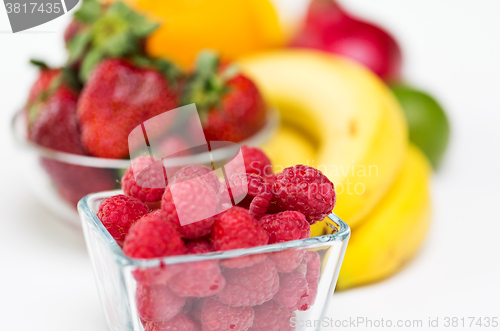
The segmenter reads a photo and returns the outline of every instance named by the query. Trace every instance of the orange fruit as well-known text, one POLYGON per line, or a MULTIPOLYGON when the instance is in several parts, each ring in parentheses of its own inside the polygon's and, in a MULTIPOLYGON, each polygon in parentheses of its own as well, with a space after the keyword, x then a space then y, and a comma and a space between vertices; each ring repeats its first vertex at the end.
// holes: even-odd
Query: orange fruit
POLYGON ((282 46, 284 42, 284 38, 275 9, 269 0, 161 0, 127 0, 126 2, 133 8, 142 12, 161 25, 146 41, 146 51, 151 56, 167 58, 184 67, 188 67, 192 65, 199 51, 203 49, 211 49, 219 51, 223 60, 233 60, 244 54, 264 49, 282 46))

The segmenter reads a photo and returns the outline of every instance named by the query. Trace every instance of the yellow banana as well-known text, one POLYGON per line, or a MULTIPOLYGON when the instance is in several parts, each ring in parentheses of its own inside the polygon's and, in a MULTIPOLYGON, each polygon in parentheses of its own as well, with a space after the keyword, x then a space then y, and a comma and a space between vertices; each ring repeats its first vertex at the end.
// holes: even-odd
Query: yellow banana
POLYGON ((417 251, 424 239, 429 226, 431 209, 429 189, 429 181, 431 174, 431 168, 429 162, 418 148, 411 144, 402 170, 393 186, 376 207, 363 221, 361 225, 352 232, 337 284, 337 289, 346 289, 351 287, 376 281, 391 275, 404 265, 417 251))
MULTIPOLYGON (((368 70, 353 62, 333 55, 307 50, 294 50, 288 49, 257 54, 239 60, 242 70, 256 81, 267 100, 280 109, 282 120, 301 131, 314 142, 317 153, 315 158, 300 161, 323 171, 335 185, 338 196, 335 212, 352 227, 356 226, 380 200, 393 183, 402 166, 408 141, 406 123, 400 106, 384 83, 368 70)), ((294 149, 290 148, 287 153, 294 153, 294 149)))
POLYGON ((281 172, 285 166, 286 167, 301 163, 305 160, 313 159, 315 156, 315 152, 314 147, 311 142, 292 127, 291 127, 283 123, 271 139, 265 143, 260 147, 270 158, 274 167, 274 172, 281 172))

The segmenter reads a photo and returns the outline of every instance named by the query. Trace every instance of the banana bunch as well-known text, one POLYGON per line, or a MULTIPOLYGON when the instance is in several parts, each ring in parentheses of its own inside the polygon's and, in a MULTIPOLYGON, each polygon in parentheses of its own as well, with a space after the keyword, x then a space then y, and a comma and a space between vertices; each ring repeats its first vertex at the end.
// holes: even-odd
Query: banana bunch
MULTIPOLYGON (((428 179, 430 172, 428 164, 419 151, 408 143, 408 129, 401 107, 387 86, 368 70, 349 60, 329 54, 306 50, 293 50, 289 49, 256 54, 239 60, 243 71, 257 82, 266 99, 280 110, 283 124, 275 138, 263 146, 278 170, 297 163, 302 163, 319 169, 334 183, 337 194, 336 214, 351 226, 352 234, 338 282, 338 288, 344 289, 383 278, 393 273, 417 251, 425 235, 430 220, 428 179)), ((312 235, 321 235, 330 228, 324 223, 317 223, 312 230, 312 235)))

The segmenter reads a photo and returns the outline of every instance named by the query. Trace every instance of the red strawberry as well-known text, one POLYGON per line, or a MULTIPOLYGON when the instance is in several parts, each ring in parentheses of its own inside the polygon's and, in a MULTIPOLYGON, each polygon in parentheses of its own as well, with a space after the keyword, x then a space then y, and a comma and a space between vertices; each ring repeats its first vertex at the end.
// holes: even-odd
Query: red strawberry
MULTIPOLYGON (((37 144, 55 150, 76 154, 86 154, 80 138, 80 130, 76 114, 78 94, 74 86, 74 78, 67 69, 49 69, 42 62, 32 61, 41 67, 40 75, 31 90, 26 108, 28 123, 28 138, 37 144)), ((51 159, 42 158, 40 162, 53 181, 62 198, 76 207, 77 202, 85 195, 94 192, 113 189, 116 185, 113 175, 109 170, 69 164, 51 159)))
POLYGON ((76 116, 77 93, 65 86, 60 86, 55 90, 51 96, 44 100, 34 104, 30 109, 30 118, 32 118, 29 129, 29 138, 36 143, 42 146, 65 152, 77 154, 85 154, 84 149, 81 143, 79 131, 79 127, 76 116))
POLYGON ((208 141, 228 141, 239 142, 251 136, 264 126, 266 118, 266 105, 256 85, 247 77, 236 71, 234 66, 220 65, 218 57, 212 53, 204 52, 199 57, 195 73, 188 82, 183 93, 183 104, 195 103, 200 114, 205 135, 208 141))
POLYGON ((80 132, 76 114, 76 108, 78 97, 78 93, 72 85, 72 77, 69 71, 62 69, 50 69, 40 62, 35 62, 42 67, 39 77, 31 89, 26 107, 26 111, 28 120, 28 138, 39 145, 49 148, 65 152, 77 154, 84 154, 84 149, 80 140, 80 132))
POLYGON ((30 89, 28 100, 28 105, 34 102, 40 94, 48 89, 50 85, 56 77, 63 71, 59 68, 55 69, 47 67, 43 62, 35 60, 30 61, 41 68, 37 79, 30 89))
POLYGON ((177 107, 178 94, 163 74, 151 68, 142 68, 122 59, 106 59, 96 66, 82 92, 78 105, 77 113, 82 127, 82 139, 85 147, 91 155, 108 158, 123 158, 129 156, 128 137, 132 130, 146 120, 150 118, 177 107))

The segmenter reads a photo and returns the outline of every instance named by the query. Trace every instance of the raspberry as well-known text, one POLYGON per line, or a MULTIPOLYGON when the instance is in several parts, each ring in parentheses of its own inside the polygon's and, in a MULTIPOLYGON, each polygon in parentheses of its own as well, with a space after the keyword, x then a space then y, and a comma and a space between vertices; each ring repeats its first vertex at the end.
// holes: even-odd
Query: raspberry
POLYGON ((186 250, 186 254, 202 254, 212 252, 213 250, 209 242, 204 238, 200 238, 193 240, 189 241, 185 244, 186 250))
POLYGON ((182 270, 170 279, 169 284, 170 289, 176 294, 182 297, 206 297, 214 295, 220 292, 225 286, 226 282, 220 271, 217 261, 211 260, 195 262, 186 263, 182 265, 182 270))
POLYGON ((324 175, 319 170, 303 165, 296 165, 296 166, 285 168, 282 173, 278 174, 272 187, 274 196, 281 208, 287 210, 296 210, 304 214, 309 223, 312 224, 325 218, 331 212, 335 205, 336 200, 336 196, 333 183, 324 175))
POLYGON ((185 298, 176 296, 167 286, 161 285, 155 285, 147 286, 140 284, 137 285, 136 298, 137 308, 140 316, 143 320, 151 322, 158 322, 167 321, 171 319, 180 312, 185 303, 185 298))
POLYGON ((139 219, 148 213, 148 207, 138 199, 122 195, 117 195, 104 200, 100 206, 97 215, 104 226, 121 247, 131 226, 139 219))
POLYGON ((276 179, 276 175, 274 174, 273 174, 270 176, 265 178, 266 182, 268 183, 272 186, 274 183, 276 179))
POLYGON ((179 182, 167 188, 162 198, 161 208, 167 215, 167 219, 183 238, 192 239, 208 235, 215 220, 212 216, 217 214, 219 201, 217 195, 207 183, 199 178, 194 178, 187 181, 179 182), (178 219, 180 214, 182 219, 178 219))
POLYGON ((283 251, 275 252, 269 255, 269 258, 273 261, 278 272, 285 273, 291 272, 299 266, 307 250, 301 249, 288 249, 283 251))
MULTIPOLYGON (((179 296, 188 297, 207 297, 217 294, 225 285, 225 280, 220 271, 217 261, 213 260, 206 261, 186 263, 179 266, 182 270, 171 279, 169 283, 170 289, 179 296)), ((212 249, 208 241, 204 239, 197 239, 186 243, 186 254, 201 254, 211 252, 212 249)))
POLYGON ((279 206, 277 201, 275 197, 273 195, 273 199, 272 199, 267 211, 266 214, 276 214, 285 211, 284 209, 283 209, 279 206))
POLYGON ((132 271, 133 275, 137 282, 146 285, 157 285, 161 284, 165 285, 173 276, 183 269, 178 265, 168 265, 162 264, 158 267, 154 267, 143 269, 139 269, 132 271))
POLYGON ((176 231, 169 223, 164 221, 164 214, 159 210, 144 216, 135 224, 131 227, 124 243, 124 254, 130 257, 143 259, 185 254, 185 249, 184 243, 176 231))
MULTIPOLYGON (((175 230, 166 222, 164 213, 159 209, 142 217, 130 230, 126 238, 123 251, 125 255, 135 258, 152 258, 184 254, 185 250, 184 243, 175 230)), ((178 272, 181 270, 178 265, 168 265, 162 264, 158 267, 133 270, 133 275, 137 281, 145 285, 164 284, 178 272)))
POLYGON ((172 319, 168 321, 158 322, 146 322, 144 326, 144 331, 197 331, 199 330, 198 326, 185 315, 181 313, 177 315, 172 319))
POLYGON ((202 328, 203 331, 246 331, 251 327, 254 317, 254 310, 250 307, 232 307, 221 303, 209 297, 205 302, 203 306, 201 318, 202 328))
POLYGON ((307 270, 306 279, 308 283, 309 287, 310 294, 309 301, 309 305, 313 305, 315 301, 317 294, 318 288, 321 269, 321 262, 320 257, 318 253, 314 251, 308 251, 306 254, 305 259, 307 259, 307 270))
POLYGON ((226 285, 222 291, 217 295, 218 300, 223 303, 233 306, 251 306, 263 304, 265 302, 271 300, 278 291, 280 286, 278 273, 272 261, 266 258, 264 261, 247 268, 237 269, 227 269, 222 273, 226 279, 226 285))
POLYGON ((279 292, 275 295, 275 300, 290 310, 307 310, 305 309, 301 309, 302 304, 309 297, 309 290, 306 278, 307 268, 306 264, 302 263, 290 273, 280 274, 280 282, 281 286, 279 292))
POLYGON ((172 184, 173 184, 189 180, 195 178, 199 178, 208 183, 214 190, 216 193, 218 190, 220 185, 219 180, 215 172, 211 169, 207 167, 199 165, 189 165, 191 166, 186 166, 177 171, 174 176, 172 180, 172 184))
POLYGON ((320 262, 319 253, 312 251, 308 251, 305 255, 300 265, 290 273, 280 275, 280 281, 281 287, 279 291, 275 296, 275 300, 289 309, 294 310, 306 311, 314 304, 318 289, 318 285, 320 273, 320 262))
POLYGON ((180 136, 169 132, 166 137, 162 139, 158 142, 158 146, 156 148, 160 154, 162 158, 179 157, 188 156, 192 154, 189 149, 190 149, 190 145, 180 136))
MULTIPOLYGON (((266 232, 258 226, 258 222, 250 215, 248 211, 240 207, 234 207, 218 215, 212 229, 211 239, 213 250, 227 250, 252 247, 262 245, 266 245, 268 241, 268 236, 266 232)), ((252 255, 224 260, 219 263, 223 266, 230 268, 245 268, 260 262, 266 258, 266 254, 255 254, 252 255)))
POLYGON ((178 232, 182 238, 189 239, 194 239, 202 237, 210 234, 212 226, 215 221, 215 217, 211 217, 192 223, 181 226, 178 219, 177 215, 169 217, 168 216, 168 220, 171 224, 178 232))
POLYGON ((277 243, 308 238, 310 234, 310 226, 302 213, 295 211, 286 211, 276 214, 266 215, 259 220, 260 226, 269 234, 269 244, 277 243))
POLYGON ((263 178, 255 174, 232 174, 229 180, 229 185, 224 185, 220 187, 218 194, 222 204, 232 204, 231 200, 232 198, 235 202, 241 200, 237 205, 244 208, 249 209, 250 214, 255 217, 258 218, 262 217, 266 212, 273 196, 270 185, 265 182, 263 178))
POLYGON ((255 315, 252 327, 247 331, 293 331, 294 327, 290 326, 290 319, 295 316, 295 313, 280 305, 273 300, 271 300, 259 306, 253 307, 255 315))
POLYGON ((227 172, 230 174, 239 173, 244 169, 248 174, 255 174, 265 179, 268 183, 272 183, 274 176, 272 172, 272 165, 270 160, 267 156, 261 149, 253 147, 245 146, 241 146, 241 154, 243 161, 243 166, 241 163, 241 158, 235 158, 226 165, 227 172))
POLYGON ((228 250, 240 248, 245 248, 263 245, 268 243, 269 238, 266 232, 259 226, 257 221, 246 209, 239 207, 232 207, 232 208, 218 215, 214 224, 211 235, 212 246, 216 251, 221 250, 228 250))
POLYGON ((121 180, 122 189, 126 195, 137 198, 146 203, 152 203, 160 201, 164 191, 168 183, 165 170, 161 162, 149 156, 140 156, 133 160, 130 167, 126 170, 121 180))

